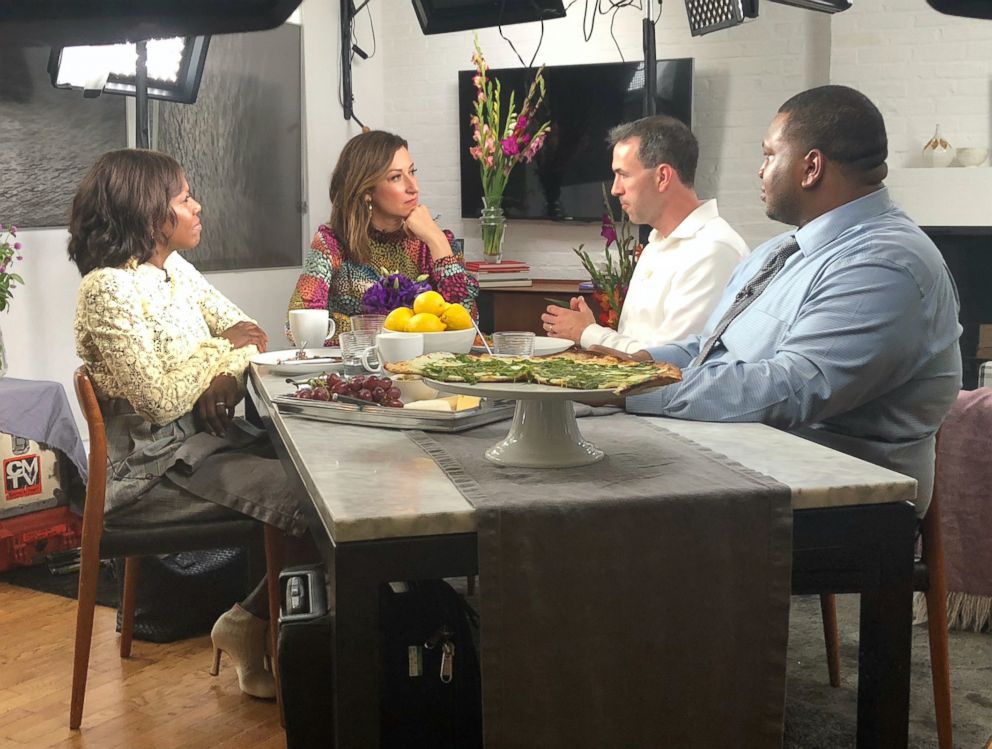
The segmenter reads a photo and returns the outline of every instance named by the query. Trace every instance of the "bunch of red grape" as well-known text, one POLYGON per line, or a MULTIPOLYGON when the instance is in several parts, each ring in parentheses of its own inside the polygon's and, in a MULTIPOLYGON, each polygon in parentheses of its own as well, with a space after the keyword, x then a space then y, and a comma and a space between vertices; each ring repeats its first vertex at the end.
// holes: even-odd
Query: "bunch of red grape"
POLYGON ((360 399, 378 405, 389 407, 402 408, 403 404, 400 400, 400 391, 389 377, 365 376, 360 375, 349 378, 342 377, 335 373, 330 373, 326 375, 308 380, 309 388, 301 388, 294 396, 298 398, 325 401, 332 400, 332 394, 337 394, 360 399))

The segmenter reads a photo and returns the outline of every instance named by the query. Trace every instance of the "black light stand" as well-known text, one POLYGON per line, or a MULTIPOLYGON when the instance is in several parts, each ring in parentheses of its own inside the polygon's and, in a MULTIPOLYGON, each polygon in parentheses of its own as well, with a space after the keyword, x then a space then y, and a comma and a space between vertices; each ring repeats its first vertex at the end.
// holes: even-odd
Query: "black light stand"
POLYGON ((364 129, 365 125, 354 115, 354 101, 351 58, 353 46, 351 31, 352 22, 356 15, 367 5, 370 0, 366 0, 356 7, 353 0, 340 0, 341 48, 342 101, 344 120, 354 120, 364 129))
POLYGON ((652 0, 645 0, 645 17, 642 22, 642 30, 644 57, 644 72, 645 78, 643 116, 649 116, 656 114, 657 80, 657 62, 656 47, 655 24, 652 18, 652 0))
POLYGON ((142 40, 135 43, 137 56, 135 75, 135 116, 136 132, 135 147, 141 149, 146 149, 150 148, 148 117, 147 72, 147 48, 146 41, 142 40))

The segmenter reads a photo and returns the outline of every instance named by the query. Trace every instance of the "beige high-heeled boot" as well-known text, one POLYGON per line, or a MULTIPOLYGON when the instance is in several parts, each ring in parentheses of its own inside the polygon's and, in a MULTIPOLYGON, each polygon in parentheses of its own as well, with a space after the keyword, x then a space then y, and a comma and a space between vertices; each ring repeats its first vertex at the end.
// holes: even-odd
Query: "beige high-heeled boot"
POLYGON ((221 651, 226 652, 235 664, 240 690, 254 697, 269 699, 275 698, 276 692, 273 675, 264 668, 263 660, 269 635, 269 623, 253 615, 236 603, 232 608, 219 617, 211 631, 211 638, 214 649, 214 662, 210 673, 215 676, 219 673, 221 651))

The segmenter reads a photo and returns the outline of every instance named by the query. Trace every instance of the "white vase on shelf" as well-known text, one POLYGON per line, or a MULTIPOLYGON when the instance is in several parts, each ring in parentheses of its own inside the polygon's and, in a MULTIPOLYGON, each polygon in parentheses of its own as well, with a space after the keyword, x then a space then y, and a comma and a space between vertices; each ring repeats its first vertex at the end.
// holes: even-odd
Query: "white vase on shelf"
POLYGON ((922 154, 924 164, 929 167, 948 167, 954 159, 955 155, 955 149, 943 137, 940 130, 940 125, 938 124, 932 137, 924 146, 922 154))

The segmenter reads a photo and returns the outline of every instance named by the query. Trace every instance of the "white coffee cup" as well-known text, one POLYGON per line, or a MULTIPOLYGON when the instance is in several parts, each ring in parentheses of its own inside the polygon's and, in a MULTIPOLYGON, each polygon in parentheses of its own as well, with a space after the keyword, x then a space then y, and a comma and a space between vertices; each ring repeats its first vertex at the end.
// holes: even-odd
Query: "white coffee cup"
POLYGON ((291 310, 288 314, 290 331, 294 341, 298 347, 317 348, 323 347, 326 339, 332 337, 335 331, 335 323, 326 309, 301 309, 299 310, 291 310))
POLYGON ((423 335, 399 332, 384 332, 378 334, 375 339, 376 345, 365 350, 362 355, 363 365, 367 369, 372 370, 376 366, 370 363, 369 359, 373 354, 381 364, 394 362, 407 361, 423 354, 424 342, 423 335))

